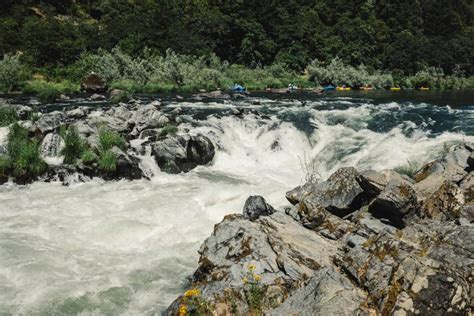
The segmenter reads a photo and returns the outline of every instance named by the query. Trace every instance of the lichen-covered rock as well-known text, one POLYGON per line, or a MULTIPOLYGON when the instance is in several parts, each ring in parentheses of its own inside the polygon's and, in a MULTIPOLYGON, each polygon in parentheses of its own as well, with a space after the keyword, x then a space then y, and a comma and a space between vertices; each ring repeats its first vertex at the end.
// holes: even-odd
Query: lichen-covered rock
POLYGON ((283 304, 276 308, 267 312, 268 315, 348 315, 369 314, 369 309, 364 307, 367 300, 367 296, 363 290, 354 286, 351 282, 333 267, 324 267, 314 273, 306 285, 294 292, 283 304))
POLYGON ((439 220, 451 220, 458 219, 461 215, 462 210, 465 203, 463 191, 458 186, 450 182, 446 181, 438 190, 425 200, 421 208, 422 215, 439 220))
POLYGON ((386 220, 397 227, 403 227, 404 225, 403 219, 407 214, 415 212, 418 207, 417 196, 410 183, 406 181, 401 181, 398 179, 392 179, 385 187, 381 193, 373 200, 369 206, 369 211, 377 218, 386 220))
POLYGON ((313 208, 323 208, 329 212, 341 217, 353 212, 359 208, 364 202, 366 197, 362 188, 357 180, 359 174, 356 169, 352 167, 339 169, 326 180, 326 181, 314 184, 308 184, 297 188, 287 193, 288 200, 294 204, 299 202, 303 202, 313 208))
POLYGON ((273 214, 275 211, 273 207, 267 203, 263 197, 259 196, 250 196, 246 201, 244 205, 243 212, 243 217, 252 221, 256 220, 261 216, 267 216, 273 214))

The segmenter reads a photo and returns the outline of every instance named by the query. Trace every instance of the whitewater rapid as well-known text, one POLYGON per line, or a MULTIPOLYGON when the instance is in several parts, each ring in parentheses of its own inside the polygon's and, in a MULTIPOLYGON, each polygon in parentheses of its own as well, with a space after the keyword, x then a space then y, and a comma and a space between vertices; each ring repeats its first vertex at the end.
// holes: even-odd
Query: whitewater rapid
MULTIPOLYGON (((150 180, 107 182, 96 180, 64 186, 59 183, 37 183, 24 187, 9 184, 0 187, 0 314, 54 315, 158 315, 182 290, 197 265, 199 246, 212 231, 214 224, 230 213, 239 213, 248 195, 262 195, 275 207, 286 206, 285 192, 302 183, 310 172, 324 179, 341 166, 354 166, 360 170, 392 168, 411 162, 422 163, 435 158, 449 145, 464 141, 474 142, 474 106, 455 109, 419 103, 376 103, 363 99, 339 98, 305 102, 294 100, 272 100, 263 98, 256 101, 222 102, 172 102, 166 105, 169 110, 180 108, 193 119, 180 125, 180 129, 208 136, 218 148, 211 166, 201 166, 186 174, 170 175, 162 172, 155 166, 149 166, 154 177, 150 180), (231 114, 233 109, 240 109, 240 115, 231 114)), ((152 161, 147 157, 142 157, 148 166, 152 161)))

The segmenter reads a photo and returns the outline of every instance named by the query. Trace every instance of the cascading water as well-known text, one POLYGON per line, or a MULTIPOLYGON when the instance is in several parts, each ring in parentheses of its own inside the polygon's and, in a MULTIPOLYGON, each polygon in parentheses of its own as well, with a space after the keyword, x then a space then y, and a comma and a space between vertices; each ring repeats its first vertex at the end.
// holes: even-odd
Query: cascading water
POLYGON ((197 264, 199 244, 211 233, 213 225, 229 213, 239 212, 248 195, 262 194, 274 207, 286 205, 284 193, 303 182, 308 172, 313 172, 324 178, 341 166, 354 166, 361 170, 391 168, 411 162, 425 162, 437 156, 444 146, 463 141, 474 141, 474 107, 454 109, 418 103, 382 103, 364 99, 330 98, 305 102, 263 99, 248 101, 212 103, 192 102, 170 103, 165 107, 170 111, 179 106, 193 118, 179 127, 194 133, 201 133, 211 138, 217 149, 212 165, 199 167, 186 174, 172 175, 160 172, 147 150, 142 156, 142 166, 151 180, 107 182, 96 180, 64 186, 59 183, 37 183, 24 187, 8 184, 0 187, 0 311, 6 314, 45 314, 118 315, 157 314, 167 306, 182 290, 197 264))

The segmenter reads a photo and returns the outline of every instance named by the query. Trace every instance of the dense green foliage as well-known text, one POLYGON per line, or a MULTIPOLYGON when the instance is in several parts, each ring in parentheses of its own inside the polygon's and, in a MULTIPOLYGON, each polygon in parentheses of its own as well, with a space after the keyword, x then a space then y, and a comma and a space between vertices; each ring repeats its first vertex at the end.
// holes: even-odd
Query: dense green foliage
MULTIPOLYGON (((473 75, 474 45, 474 3, 469 0, 325 0, 311 1, 307 0, 219 1, 191 1, 179 2, 155 0, 72 0, 61 1, 21 0, 2 0, 0 6, 0 56, 9 53, 23 52, 22 59, 35 66, 49 67, 51 74, 72 78, 77 72, 77 64, 57 72, 50 67, 73 65, 84 52, 92 52, 102 48, 108 51, 118 46, 123 52, 135 57, 142 55, 146 47, 164 56, 167 49, 186 55, 209 56, 213 53, 232 64, 242 64, 253 67, 258 65, 283 64, 300 71, 314 59, 327 63, 338 56, 346 63, 356 67, 362 63, 369 69, 391 70, 397 75, 415 74, 426 66, 441 68, 447 75, 457 68, 469 75, 473 75)), ((140 72, 135 72, 133 80, 139 82, 142 78, 140 72)), ((185 78, 174 77, 167 79, 180 81, 185 78)))
POLYGON ((39 152, 39 143, 35 140, 30 139, 28 136, 28 131, 17 123, 15 123, 10 128, 7 147, 8 153, 8 157, 11 162, 11 167, 15 176, 38 176, 44 173, 47 169, 47 164, 42 159, 39 152))

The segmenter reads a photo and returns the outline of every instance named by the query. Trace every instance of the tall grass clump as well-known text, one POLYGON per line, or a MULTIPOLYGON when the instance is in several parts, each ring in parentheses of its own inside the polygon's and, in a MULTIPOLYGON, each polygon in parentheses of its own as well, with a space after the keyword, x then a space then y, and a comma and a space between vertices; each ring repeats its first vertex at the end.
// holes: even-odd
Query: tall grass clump
POLYGON ((117 164, 117 157, 112 148, 117 147, 123 149, 125 148, 125 142, 123 138, 117 133, 109 130, 106 126, 102 126, 99 131, 98 162, 100 169, 107 172, 112 172, 116 170, 117 164))
POLYGON ((5 175, 6 175, 10 169, 12 165, 12 162, 10 158, 5 155, 0 155, 0 176, 5 175))
POLYGON ((64 163, 69 164, 74 164, 77 160, 81 158, 83 154, 86 149, 86 144, 84 140, 82 140, 77 130, 74 126, 70 126, 68 129, 62 128, 60 132, 61 136, 65 142, 65 146, 60 154, 64 155, 64 163))
POLYGON ((10 128, 7 146, 8 154, 10 159, 16 176, 38 176, 44 173, 47 169, 47 165, 40 156, 39 149, 39 143, 35 140, 28 139, 28 131, 17 123, 15 123, 10 128))
POLYGON ((13 54, 5 54, 0 61, 0 91, 10 92, 11 91, 19 88, 24 81, 30 77, 30 72, 28 67, 20 61, 21 53, 13 54))
POLYGON ((18 121, 18 116, 16 112, 13 108, 7 107, 0 107, 0 127, 7 126, 13 123, 18 121))

